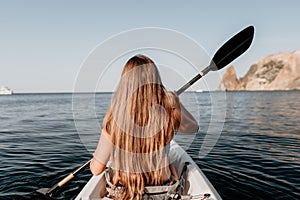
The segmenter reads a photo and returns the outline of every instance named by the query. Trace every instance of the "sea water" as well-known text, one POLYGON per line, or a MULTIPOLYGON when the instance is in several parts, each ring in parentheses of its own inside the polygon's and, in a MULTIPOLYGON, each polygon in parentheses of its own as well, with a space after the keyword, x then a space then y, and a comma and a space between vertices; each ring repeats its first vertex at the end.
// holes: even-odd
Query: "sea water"
MULTIPOLYGON (((195 135, 185 135, 183 140, 179 132, 175 139, 188 153, 202 170, 223 199, 300 199, 300 92, 296 91, 286 92, 228 92, 224 93, 216 92, 186 93, 179 97, 187 109, 193 114, 200 124, 200 131, 195 135)), ((52 186, 78 167, 90 159, 99 137, 103 118, 111 100, 112 93, 99 93, 95 94, 18 94, 10 96, 0 96, 0 199, 9 199, 28 194, 40 188, 48 188, 52 186)), ((88 167, 55 193, 55 199, 74 199, 91 176, 88 167)))

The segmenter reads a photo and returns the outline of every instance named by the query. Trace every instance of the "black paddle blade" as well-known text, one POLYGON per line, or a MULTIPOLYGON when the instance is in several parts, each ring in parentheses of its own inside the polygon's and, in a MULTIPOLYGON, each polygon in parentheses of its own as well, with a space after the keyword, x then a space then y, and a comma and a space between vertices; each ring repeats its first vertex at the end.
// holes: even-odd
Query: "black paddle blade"
POLYGON ((33 192, 29 194, 23 196, 19 196, 13 199, 16 200, 54 200, 54 199, 50 197, 40 193, 36 191, 34 192, 33 192))
POLYGON ((215 54, 210 64, 210 68, 212 71, 216 71, 221 69, 227 65, 238 57, 246 51, 250 46, 253 40, 254 34, 254 28, 253 26, 249 26, 238 33, 225 43, 215 54))

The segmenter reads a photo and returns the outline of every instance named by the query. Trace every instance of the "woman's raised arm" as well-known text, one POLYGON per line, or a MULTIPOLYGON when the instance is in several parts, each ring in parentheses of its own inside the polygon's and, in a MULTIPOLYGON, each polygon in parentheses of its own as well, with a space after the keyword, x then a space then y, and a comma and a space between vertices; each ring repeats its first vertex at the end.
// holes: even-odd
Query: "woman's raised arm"
POLYGON ((175 108, 175 112, 180 112, 181 118, 180 126, 179 127, 178 131, 182 133, 196 133, 198 131, 199 127, 198 122, 196 120, 188 110, 180 103, 180 110, 177 108, 175 108))

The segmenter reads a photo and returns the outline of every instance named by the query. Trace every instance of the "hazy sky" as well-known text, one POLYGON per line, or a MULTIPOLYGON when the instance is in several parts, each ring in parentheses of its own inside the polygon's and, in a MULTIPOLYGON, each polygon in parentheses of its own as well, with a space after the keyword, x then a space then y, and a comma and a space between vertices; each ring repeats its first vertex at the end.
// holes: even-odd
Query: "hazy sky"
MULTIPOLYGON (((243 76, 252 64, 262 57, 271 54, 287 51, 292 51, 300 48, 300 28, 299 24, 300 16, 300 1, 295 0, 277 1, 264 1, 260 0, 244 1, 233 0, 221 1, 206 1, 202 0, 186 1, 167 0, 163 1, 156 0, 146 1, 87 1, 66 1, 53 0, 43 1, 1 0, 0 5, 0 85, 5 85, 17 92, 72 92, 80 68, 91 51, 109 37, 131 29, 147 27, 158 27, 175 30, 191 38, 201 46, 209 56, 213 56, 214 52, 228 39, 235 33, 249 25, 254 25, 256 29, 255 39, 250 50, 233 63, 239 76, 243 76)), ((117 76, 107 73, 101 84, 105 90, 113 89, 114 85, 118 80, 117 76)), ((146 54, 154 59, 157 63, 165 64, 160 59, 159 53, 150 51, 146 54)), ((186 73, 185 76, 194 76, 178 66, 174 65, 176 72, 186 73)), ((124 57, 116 62, 119 66, 117 71, 123 67, 124 61, 130 57, 124 57)), ((162 78, 177 82, 173 75, 165 73, 162 78)), ((170 83, 169 88, 176 87, 178 85, 170 83)), ((202 88, 201 84, 194 89, 202 88)), ((200 71, 203 66, 199 66, 200 71)), ((224 68, 221 73, 225 72, 224 68)))

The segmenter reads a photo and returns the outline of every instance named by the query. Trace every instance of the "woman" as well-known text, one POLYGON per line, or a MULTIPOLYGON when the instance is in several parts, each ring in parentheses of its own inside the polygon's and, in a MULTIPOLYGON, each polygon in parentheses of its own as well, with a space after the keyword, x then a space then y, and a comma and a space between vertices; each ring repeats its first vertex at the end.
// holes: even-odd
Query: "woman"
POLYGON ((137 55, 128 60, 122 72, 121 79, 110 107, 104 119, 102 133, 96 150, 90 165, 90 169, 94 175, 98 175, 104 171, 108 160, 111 160, 113 172, 113 185, 122 185, 122 191, 116 199, 141 199, 144 187, 148 185, 163 185, 170 181, 179 179, 173 166, 169 163, 168 156, 169 147, 175 131, 179 131, 183 133, 195 133, 198 129, 198 124, 194 118, 182 105, 175 93, 168 92, 162 84, 160 76, 156 66, 152 60, 143 55, 137 55))

